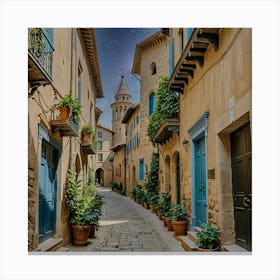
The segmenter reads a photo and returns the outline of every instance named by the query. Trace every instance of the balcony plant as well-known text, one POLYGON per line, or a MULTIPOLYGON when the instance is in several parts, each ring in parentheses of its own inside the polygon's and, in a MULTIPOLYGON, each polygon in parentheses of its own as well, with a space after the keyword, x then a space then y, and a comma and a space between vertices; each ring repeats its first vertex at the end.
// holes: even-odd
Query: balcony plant
POLYGON ((87 244, 87 240, 92 232, 92 228, 97 229, 99 224, 99 218, 101 214, 101 209, 104 202, 103 197, 98 193, 94 191, 94 187, 93 183, 83 187, 82 186, 81 180, 76 179, 75 171, 69 170, 67 175, 67 179, 65 197, 65 202, 66 206, 69 210, 69 223, 71 227, 73 235, 73 244, 83 245, 87 244))
POLYGON ((43 58, 43 53, 45 45, 43 37, 43 34, 40 28, 30 28, 29 31, 29 49, 36 57, 41 63, 43 58))
POLYGON ((220 250, 220 244, 221 246, 220 239, 220 231, 218 227, 214 227, 209 223, 202 227, 202 230, 195 235, 197 235, 197 239, 196 244, 197 244, 199 248, 196 250, 201 251, 215 251, 220 250))
POLYGON ((91 124, 87 124, 83 126, 81 130, 81 139, 82 143, 89 144, 91 144, 93 139, 93 137, 92 136, 94 131, 92 126, 91 124))
POLYGON ((183 206, 179 204, 173 206, 170 212, 169 217, 171 221, 174 231, 175 235, 185 235, 187 228, 187 212, 184 206, 183 206))
POLYGON ((71 94, 70 93, 63 96, 56 105, 55 107, 60 110, 60 113, 61 121, 66 121, 70 118, 70 112, 72 116, 75 121, 79 121, 80 119, 81 110, 82 106, 79 104, 79 100, 76 98, 72 98, 71 94))

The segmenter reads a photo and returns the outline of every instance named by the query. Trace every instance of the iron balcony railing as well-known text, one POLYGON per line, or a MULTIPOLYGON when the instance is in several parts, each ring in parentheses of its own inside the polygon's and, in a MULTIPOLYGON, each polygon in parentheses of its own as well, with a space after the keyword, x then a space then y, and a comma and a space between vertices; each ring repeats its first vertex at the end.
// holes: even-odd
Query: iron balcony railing
POLYGON ((54 48, 52 44, 42 29, 43 28, 29 28, 28 31, 28 50, 29 54, 43 69, 49 77, 50 78, 52 78, 53 55, 54 49, 54 48))

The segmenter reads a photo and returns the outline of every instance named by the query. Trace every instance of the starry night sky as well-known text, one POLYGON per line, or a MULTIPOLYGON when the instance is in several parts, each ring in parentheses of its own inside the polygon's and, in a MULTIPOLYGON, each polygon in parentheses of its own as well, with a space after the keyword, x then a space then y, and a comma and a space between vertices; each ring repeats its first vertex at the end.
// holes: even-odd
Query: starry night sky
POLYGON ((96 106, 102 110, 103 112, 99 120, 100 124, 111 129, 111 109, 110 104, 114 102, 114 96, 120 84, 122 73, 125 77, 125 82, 128 90, 132 96, 131 101, 132 103, 136 103, 140 101, 140 82, 131 73, 135 51, 135 45, 157 32, 160 28, 96 28, 95 33, 101 78, 103 90, 104 98, 98 99, 96 106))

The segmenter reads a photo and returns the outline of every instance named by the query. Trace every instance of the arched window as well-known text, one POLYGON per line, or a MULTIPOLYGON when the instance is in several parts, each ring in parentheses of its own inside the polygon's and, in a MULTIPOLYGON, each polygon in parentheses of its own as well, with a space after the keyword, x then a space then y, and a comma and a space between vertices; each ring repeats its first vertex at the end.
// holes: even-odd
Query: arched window
POLYGON ((149 97, 149 115, 150 115, 154 112, 156 101, 156 96, 154 92, 152 92, 149 97))
POLYGON ((157 73, 156 64, 157 63, 153 62, 152 63, 150 66, 151 75, 155 75, 157 73))

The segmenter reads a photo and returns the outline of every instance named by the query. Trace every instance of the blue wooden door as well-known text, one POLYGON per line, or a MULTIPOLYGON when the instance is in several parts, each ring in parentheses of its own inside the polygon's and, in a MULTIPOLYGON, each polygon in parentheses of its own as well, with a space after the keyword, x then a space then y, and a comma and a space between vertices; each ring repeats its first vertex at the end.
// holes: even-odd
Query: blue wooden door
POLYGON ((40 170, 39 193, 39 243, 45 240, 50 238, 54 235, 55 231, 55 225, 56 203, 56 187, 57 183, 56 166, 56 150, 45 142, 43 140, 42 145, 41 159, 40 170))
POLYGON ((206 158, 205 143, 205 139, 204 137, 194 142, 196 143, 195 144, 195 210, 196 222, 196 226, 201 226, 202 224, 207 222, 207 208, 206 193, 207 195, 206 188, 206 158))

